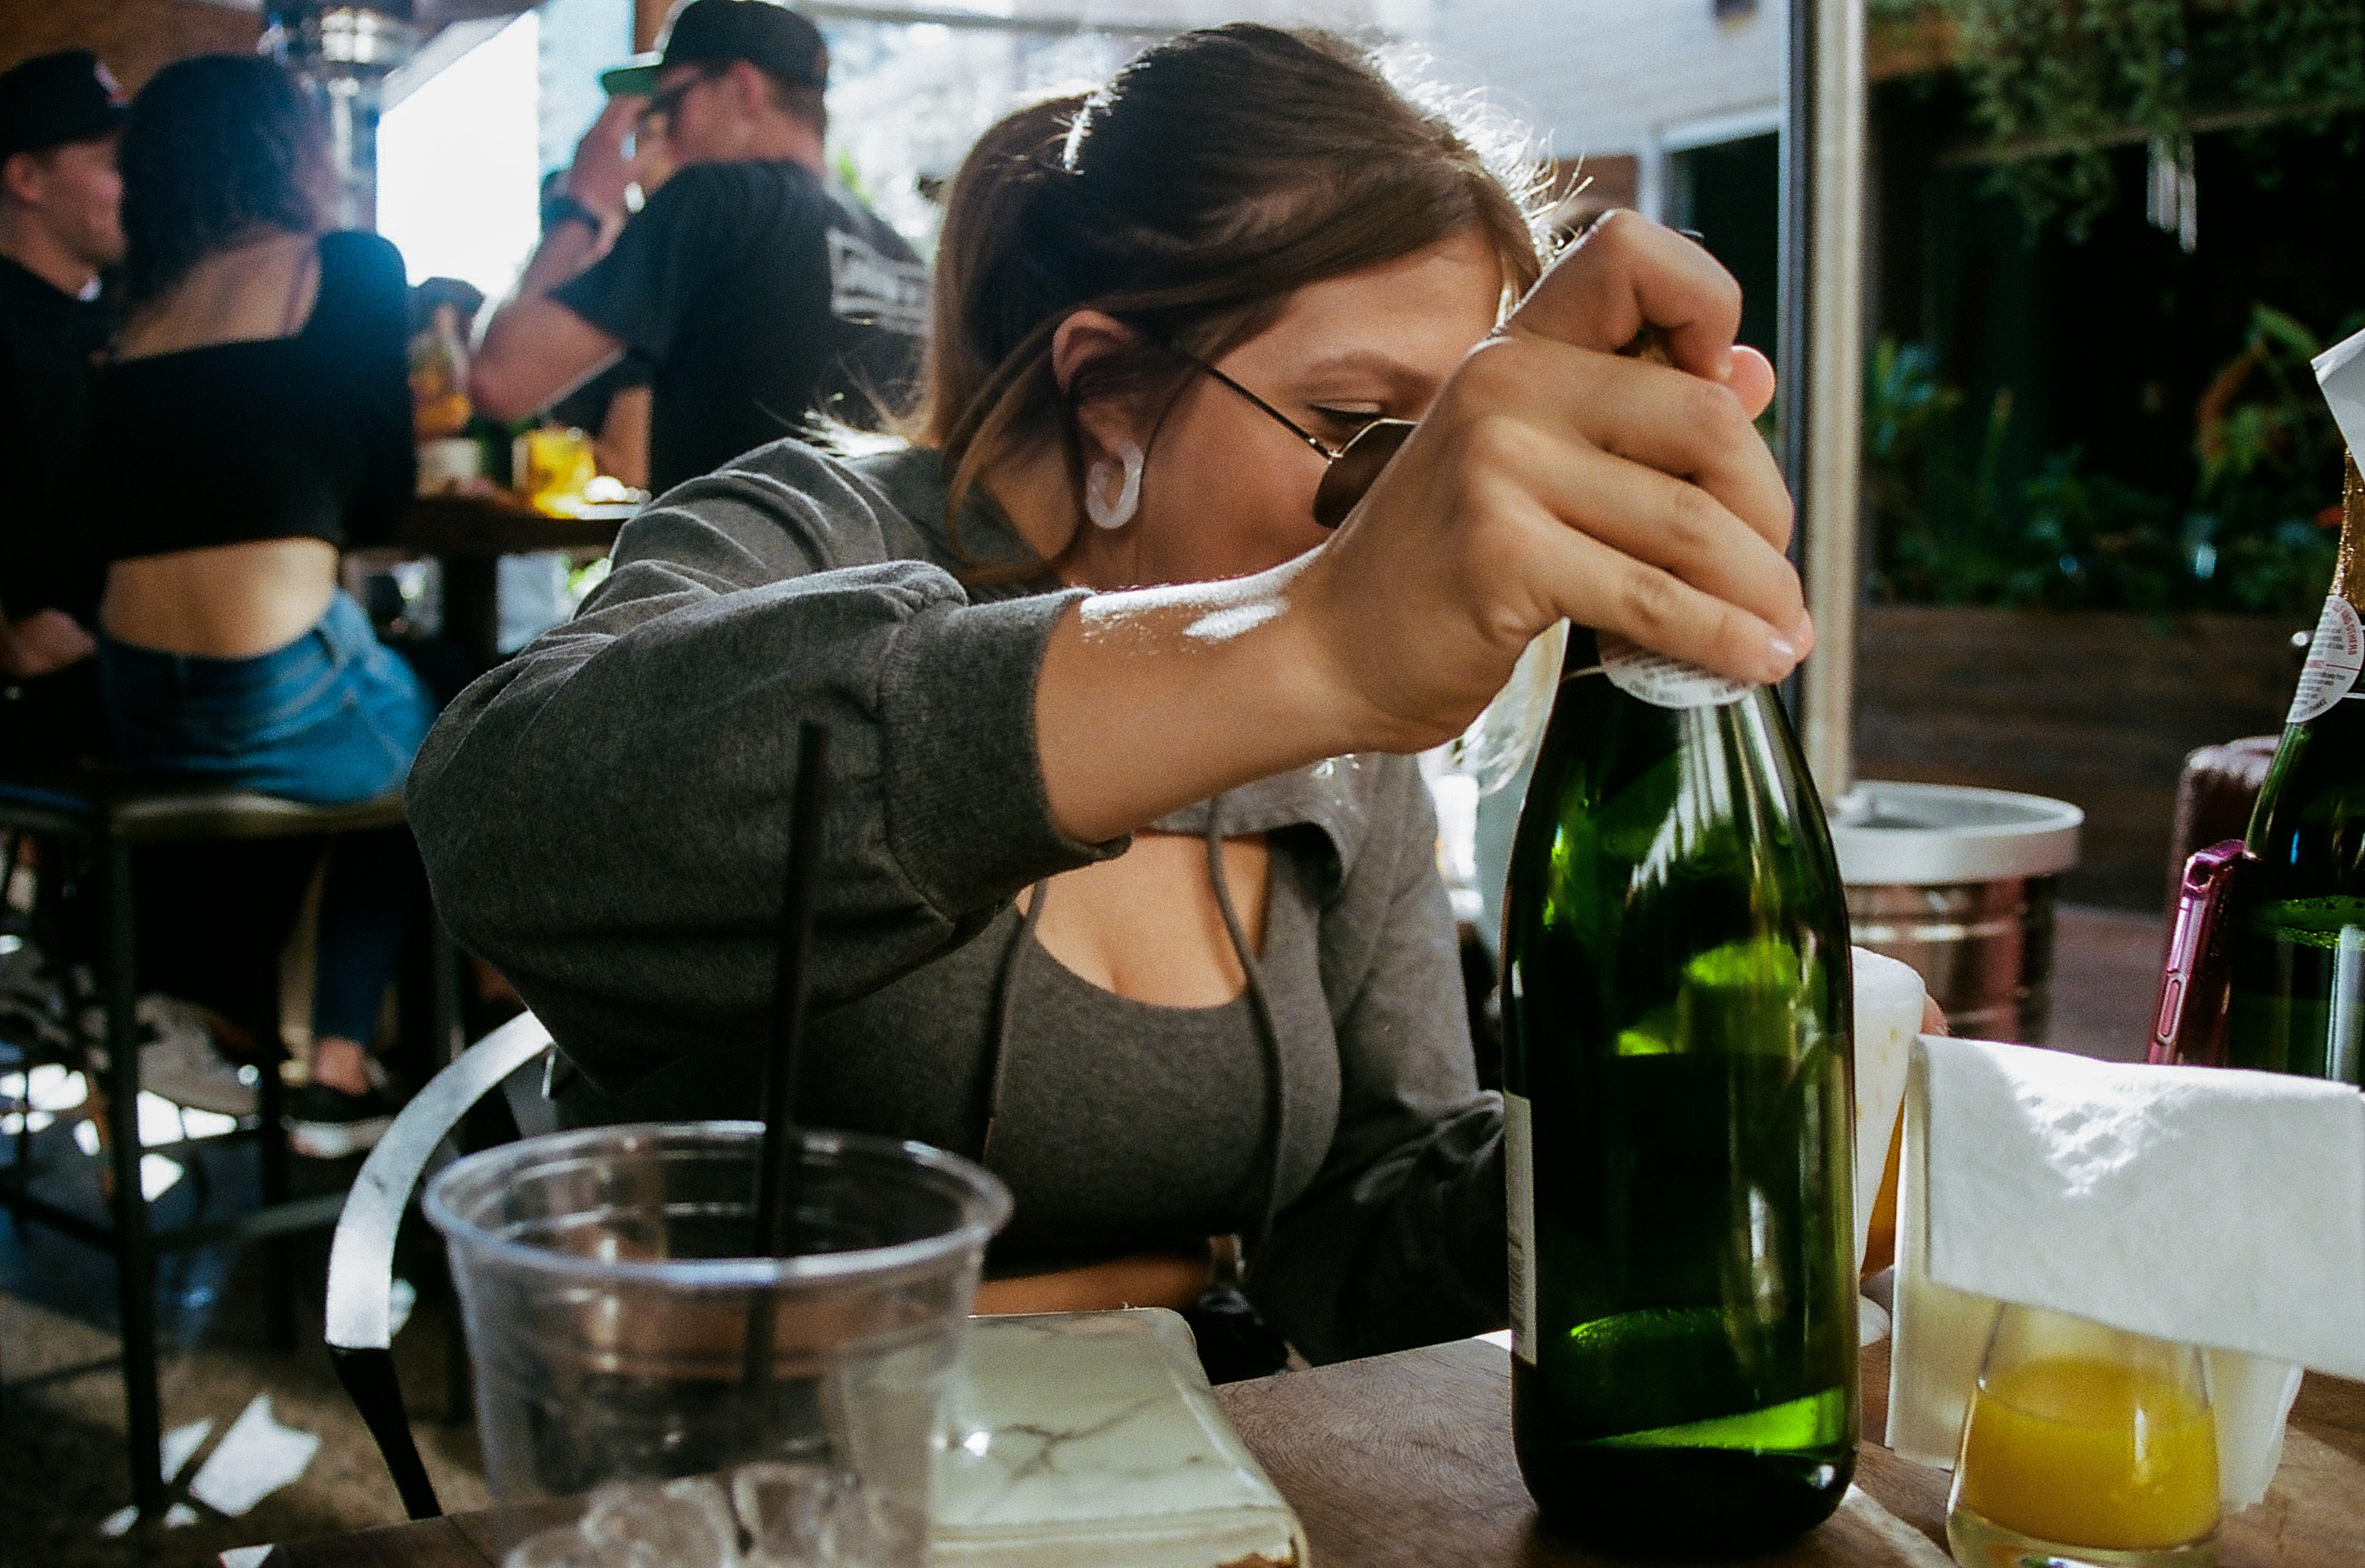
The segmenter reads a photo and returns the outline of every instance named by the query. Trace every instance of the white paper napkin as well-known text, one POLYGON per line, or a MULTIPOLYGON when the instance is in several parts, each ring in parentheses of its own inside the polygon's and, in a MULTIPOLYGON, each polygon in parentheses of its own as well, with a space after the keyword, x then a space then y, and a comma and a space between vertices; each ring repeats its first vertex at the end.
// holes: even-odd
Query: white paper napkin
POLYGON ((2333 346, 2315 359, 2312 365, 2346 442, 2353 453, 2365 453, 2365 332, 2360 332, 2333 346))
POLYGON ((2043 1306, 2205 1350, 2218 1432, 2223 1502, 2231 1510, 2260 1501, 2271 1480, 2302 1367, 2365 1378, 2365 1096, 2343 1084, 2265 1073, 2102 1063, 2025 1047, 1922 1036, 1913 1047, 1906 1096, 1889 1445, 1911 1460, 1951 1469, 1985 1344, 2001 1303, 2043 1306))
POLYGON ((1926 988, 1918 973, 1901 961, 1859 947, 1852 949, 1854 980, 1854 1051, 1856 1135, 1855 1155, 1855 1259, 1860 1271, 1864 1262, 1873 1207, 1881 1183, 1907 1079, 1910 1052, 1922 1019, 1926 988))

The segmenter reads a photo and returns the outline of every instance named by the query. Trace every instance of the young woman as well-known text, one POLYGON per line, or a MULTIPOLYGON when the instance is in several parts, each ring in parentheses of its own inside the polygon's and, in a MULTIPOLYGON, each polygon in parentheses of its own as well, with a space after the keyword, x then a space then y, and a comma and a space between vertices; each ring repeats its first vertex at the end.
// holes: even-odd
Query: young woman
POLYGON ((466 694, 423 748, 410 799, 436 890, 461 939, 506 971, 563 1045, 562 1111, 575 1120, 745 1114, 756 1105, 797 720, 833 727, 816 991, 798 1114, 815 1122, 912 1136, 984 1159, 1017 1193, 988 1308, 1187 1304, 1208 1281, 1208 1237, 1248 1238, 1248 1295, 1299 1351, 1322 1361, 1499 1326, 1506 1313, 1499 1103, 1476 1090, 1433 821, 1410 754, 1458 733, 1502 684, 1526 642, 1564 615, 1758 681, 1787 675, 1811 638, 1783 543, 1789 506, 1752 418, 1772 392, 1763 359, 1732 347, 1739 293, 1705 252, 1664 230, 1617 217, 1545 277, 1510 187, 1442 116, 1418 108, 1339 39, 1236 25, 1152 49, 1086 102, 1019 115, 986 138, 954 184, 938 264, 925 399, 910 448, 848 460, 783 442, 674 491, 626 529, 613 575, 580 615, 466 694), (1652 323, 1681 369, 1616 356, 1652 323), (1375 484, 1366 442, 1390 440, 1421 421, 1375 484))
MULTIPOLYGON (((274 63, 219 55, 181 62, 160 72, 135 99, 120 149, 127 241, 121 330, 94 397, 91 486, 96 534, 110 563, 100 614, 100 671, 120 756, 131 766, 195 773, 316 804, 363 801, 399 787, 434 711, 409 666, 377 642, 364 611, 337 588, 340 550, 389 537, 413 491, 414 452, 407 381, 405 270, 393 246, 366 233, 326 232, 334 187, 322 129, 298 87, 274 63)), ((387 1120, 364 1057, 417 881, 400 834, 349 837, 331 857, 318 946, 311 1085, 294 1105, 297 1148, 329 1156, 364 1147, 387 1120)))

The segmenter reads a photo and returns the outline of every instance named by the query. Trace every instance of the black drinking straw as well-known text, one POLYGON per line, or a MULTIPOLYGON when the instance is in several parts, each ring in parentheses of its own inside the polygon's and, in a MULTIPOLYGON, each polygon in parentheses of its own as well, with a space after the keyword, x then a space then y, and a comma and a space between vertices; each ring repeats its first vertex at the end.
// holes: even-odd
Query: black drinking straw
MULTIPOLYGON (((788 1255, 799 1149, 793 1111, 810 985, 810 958, 829 734, 826 725, 811 720, 800 722, 784 890, 779 922, 778 960, 763 1084, 763 1134, 757 1194, 752 1256, 775 1259, 788 1255)), ((761 1292, 750 1305, 745 1346, 745 1382, 751 1390, 768 1384, 771 1376, 773 1319, 771 1296, 761 1292)))

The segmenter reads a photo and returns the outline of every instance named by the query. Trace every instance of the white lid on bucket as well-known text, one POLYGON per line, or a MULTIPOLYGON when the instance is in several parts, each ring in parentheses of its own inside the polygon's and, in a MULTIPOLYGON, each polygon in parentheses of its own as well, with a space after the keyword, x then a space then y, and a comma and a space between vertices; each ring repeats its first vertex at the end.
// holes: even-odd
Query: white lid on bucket
POLYGON ((1854 787, 1831 812, 1830 826, 1843 882, 1852 886, 1952 884, 2057 874, 2076 864, 2083 812, 2071 803, 2039 796, 1964 786, 1866 781, 1854 787))

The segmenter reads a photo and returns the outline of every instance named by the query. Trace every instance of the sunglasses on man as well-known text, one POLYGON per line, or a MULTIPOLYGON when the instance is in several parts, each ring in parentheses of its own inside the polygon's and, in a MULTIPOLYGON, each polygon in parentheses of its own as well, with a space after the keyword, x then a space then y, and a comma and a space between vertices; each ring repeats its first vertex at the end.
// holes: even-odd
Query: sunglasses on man
POLYGON ((696 73, 656 93, 649 97, 637 117, 637 124, 642 127, 668 120, 688 95, 699 86, 716 80, 722 73, 712 70, 701 70, 696 73))

